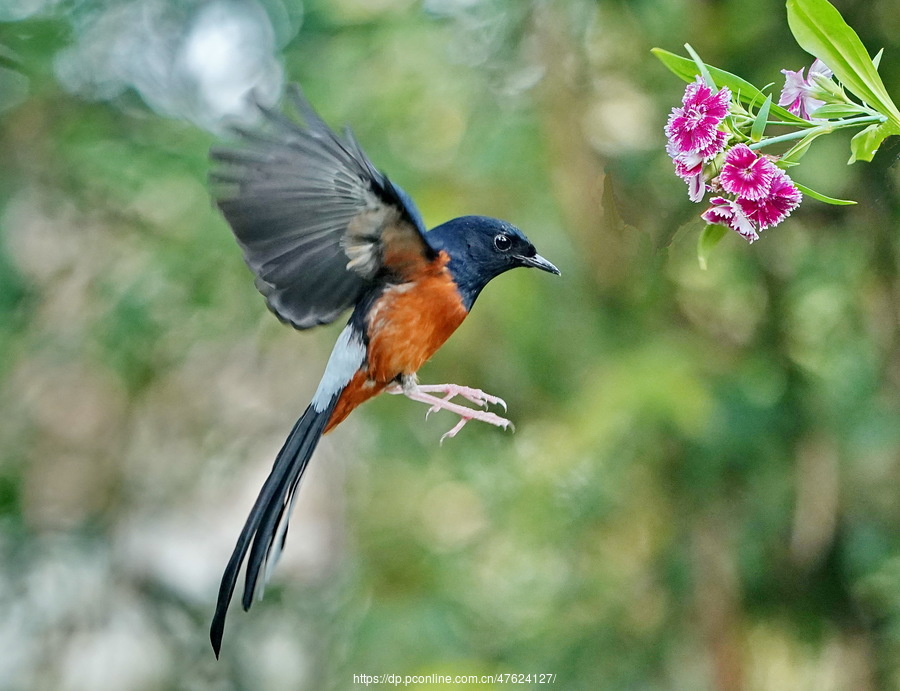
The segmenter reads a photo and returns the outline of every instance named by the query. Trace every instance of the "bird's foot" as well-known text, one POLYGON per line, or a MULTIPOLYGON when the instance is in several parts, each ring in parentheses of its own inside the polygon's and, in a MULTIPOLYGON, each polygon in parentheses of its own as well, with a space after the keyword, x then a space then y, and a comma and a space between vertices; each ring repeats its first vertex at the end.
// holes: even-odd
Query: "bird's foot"
POLYGON ((490 404, 503 406, 504 412, 508 407, 503 399, 486 393, 480 390, 454 384, 426 385, 413 384, 408 386, 394 385, 384 390, 391 394, 402 394, 411 400, 428 404, 430 408, 426 414, 426 419, 431 413, 441 410, 446 410, 460 416, 459 422, 441 437, 440 444, 447 438, 452 438, 472 419, 505 429, 514 427, 510 420, 484 410, 476 410, 451 402, 454 397, 459 396, 480 407, 486 407, 490 404), (441 398, 432 394, 445 394, 441 398))
MULTIPOLYGON (((459 385, 452 384, 422 385, 417 384, 416 389, 420 392, 431 394, 445 394, 442 400, 447 401, 452 400, 454 397, 459 396, 480 407, 485 408, 489 405, 497 405, 502 406, 503 410, 507 411, 507 404, 502 398, 489 394, 481 390, 459 385)), ((434 411, 430 410, 429 413, 434 411)))

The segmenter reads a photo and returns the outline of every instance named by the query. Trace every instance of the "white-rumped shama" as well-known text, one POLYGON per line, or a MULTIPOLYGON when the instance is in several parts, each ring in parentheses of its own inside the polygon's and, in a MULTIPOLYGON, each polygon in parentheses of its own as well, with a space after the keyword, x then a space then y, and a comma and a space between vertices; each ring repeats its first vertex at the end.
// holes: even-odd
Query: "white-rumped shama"
POLYGON ((210 634, 215 654, 219 654, 227 611, 243 561, 247 559, 242 605, 246 611, 271 571, 284 544, 288 522, 301 478, 320 437, 336 426, 357 406, 381 392, 396 393, 460 415, 460 422, 444 436, 454 436, 468 420, 475 419, 505 428, 511 422, 485 410, 475 410, 449 401, 458 395, 477 405, 504 404, 502 400, 474 389, 452 385, 421 386, 415 374, 463 321, 482 289, 493 278, 514 267, 533 267, 558 275, 558 268, 539 255, 522 232, 505 221, 479 216, 458 217, 427 232, 414 202, 371 163, 349 130, 340 138, 318 116, 296 86, 288 91, 301 122, 260 105, 265 125, 256 129, 235 129, 242 143, 236 148, 214 148, 211 155, 217 166, 211 175, 219 208, 231 227, 272 313, 299 330, 332 322, 348 309, 353 311, 335 345, 312 401, 290 432, 249 515, 224 572, 210 634))

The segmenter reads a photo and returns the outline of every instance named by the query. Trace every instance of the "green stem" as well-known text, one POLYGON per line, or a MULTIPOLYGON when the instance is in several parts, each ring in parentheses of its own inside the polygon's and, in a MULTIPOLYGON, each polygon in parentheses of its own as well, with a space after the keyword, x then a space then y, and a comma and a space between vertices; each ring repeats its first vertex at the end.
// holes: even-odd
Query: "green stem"
POLYGON ((886 122, 888 117, 880 115, 868 115, 834 121, 829 121, 809 129, 804 129, 766 139, 760 141, 749 145, 750 149, 757 150, 769 145, 803 138, 815 132, 828 133, 839 129, 869 124, 879 122, 886 122))

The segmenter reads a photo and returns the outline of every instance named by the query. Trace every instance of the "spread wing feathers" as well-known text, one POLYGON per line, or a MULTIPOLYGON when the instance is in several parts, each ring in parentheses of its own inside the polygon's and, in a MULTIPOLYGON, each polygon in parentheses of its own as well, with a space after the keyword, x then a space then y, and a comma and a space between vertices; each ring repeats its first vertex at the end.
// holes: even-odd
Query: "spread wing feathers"
POLYGON ((277 457, 273 469, 263 486, 243 528, 223 576, 210 632, 210 638, 217 658, 220 650, 228 607, 231 601, 242 564, 247 559, 245 582, 242 604, 245 610, 250 609, 254 594, 261 590, 284 545, 288 523, 299 483, 333 410, 337 396, 334 396, 328 407, 320 411, 311 405, 295 425, 277 457))
POLYGON ((374 167, 348 129, 342 139, 321 120, 296 86, 288 93, 303 123, 260 105, 266 124, 258 131, 235 129, 243 144, 240 148, 214 149, 210 154, 220 167, 210 176, 218 185, 217 202, 243 250, 246 261, 256 277, 256 284, 277 316, 300 330, 332 321, 355 302, 370 283, 395 276, 402 277, 438 256, 425 239, 421 218, 410 198, 374 167))

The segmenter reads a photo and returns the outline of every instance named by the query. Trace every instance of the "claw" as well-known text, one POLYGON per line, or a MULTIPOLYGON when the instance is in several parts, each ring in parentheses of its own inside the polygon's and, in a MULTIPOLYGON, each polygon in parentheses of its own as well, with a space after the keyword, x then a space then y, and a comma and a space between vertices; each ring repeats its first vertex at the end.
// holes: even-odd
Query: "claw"
POLYGON ((386 392, 392 394, 403 394, 412 400, 428 404, 429 408, 425 415, 426 419, 435 411, 446 410, 460 416, 458 423, 440 438, 441 445, 445 439, 452 438, 472 419, 505 429, 515 429, 510 421, 486 410, 476 410, 451 402, 454 397, 459 396, 476 405, 485 408, 489 405, 500 405, 506 412, 507 406, 504 400, 477 389, 452 384, 436 385, 416 385, 404 387, 396 384, 385 388, 386 392), (434 393, 445 394, 443 398, 432 395, 434 393))
POLYGON ((442 435, 439 441, 439 445, 442 445, 445 439, 455 437, 458 432, 463 428, 468 421, 466 418, 460 418, 457 424, 451 429, 442 435))

